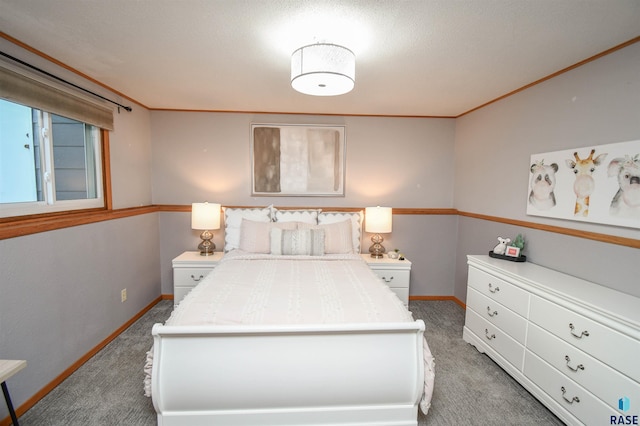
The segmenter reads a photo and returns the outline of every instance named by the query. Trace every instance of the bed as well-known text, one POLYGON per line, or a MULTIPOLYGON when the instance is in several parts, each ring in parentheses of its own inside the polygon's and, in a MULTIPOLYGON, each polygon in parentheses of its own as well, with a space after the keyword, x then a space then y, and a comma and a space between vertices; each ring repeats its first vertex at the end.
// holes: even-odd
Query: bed
MULTIPOLYGON (((149 353, 146 367, 145 392, 152 397, 160 426, 216 425, 417 425, 417 408, 427 413, 433 388, 434 362, 423 335, 425 327, 421 320, 415 321, 399 299, 369 268, 352 245, 346 253, 335 253, 336 239, 329 235, 341 220, 332 225, 300 222, 300 216, 275 226, 271 220, 260 226, 245 217, 241 221, 238 246, 228 251, 218 266, 185 297, 166 322, 153 327, 154 346, 149 353), (267 251, 261 231, 269 234, 267 251), (251 235, 251 242, 243 241, 242 234, 251 235)), ((354 242, 350 228, 348 236, 340 240, 354 242)), ((358 226, 349 220, 351 228, 358 226)))

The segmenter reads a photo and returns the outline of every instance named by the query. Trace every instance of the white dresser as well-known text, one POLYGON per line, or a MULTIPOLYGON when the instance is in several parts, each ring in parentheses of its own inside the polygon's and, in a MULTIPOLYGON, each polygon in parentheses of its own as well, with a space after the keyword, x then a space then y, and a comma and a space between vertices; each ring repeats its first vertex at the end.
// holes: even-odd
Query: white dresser
POLYGON ((639 424, 640 417, 640 299, 611 289, 527 262, 513 262, 482 256, 468 256, 469 267, 466 318, 462 338, 493 359, 563 421, 568 424, 608 425, 613 424, 639 424))
POLYGON ((385 282, 404 304, 408 307, 410 284, 411 261, 407 260, 390 259, 386 254, 381 258, 374 258, 369 254, 362 253, 361 257, 383 282, 385 282))
POLYGON ((174 300, 174 305, 177 306, 187 293, 197 285, 208 273, 212 271, 221 259, 224 253, 222 252, 215 252, 209 256, 203 256, 197 251, 187 251, 172 260, 173 274, 174 300))

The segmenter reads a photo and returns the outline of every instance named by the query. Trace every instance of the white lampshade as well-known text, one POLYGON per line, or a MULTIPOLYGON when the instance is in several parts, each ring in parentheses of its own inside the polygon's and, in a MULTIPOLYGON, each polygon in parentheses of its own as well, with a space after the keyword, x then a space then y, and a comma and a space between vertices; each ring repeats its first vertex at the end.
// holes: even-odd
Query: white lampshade
POLYGON ((376 207, 366 207, 365 212, 365 231, 371 233, 392 233, 392 207, 382 207, 378 206, 376 207))
POLYGON ((214 230, 220 228, 220 216, 221 206, 220 204, 204 202, 206 203, 192 203, 191 226, 192 229, 201 230, 214 230))
POLYGON ((302 47, 293 52, 291 62, 291 85, 297 91, 305 94, 317 96, 333 96, 347 93, 353 89, 355 82, 355 56, 352 51, 339 45, 324 43, 319 43, 302 47))

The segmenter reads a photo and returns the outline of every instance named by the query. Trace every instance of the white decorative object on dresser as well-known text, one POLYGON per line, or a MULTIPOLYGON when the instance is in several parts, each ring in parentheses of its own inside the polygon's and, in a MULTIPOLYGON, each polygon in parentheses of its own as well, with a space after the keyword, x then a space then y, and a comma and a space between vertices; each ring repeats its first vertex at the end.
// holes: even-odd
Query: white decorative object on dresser
POLYGON ((174 306, 179 304, 186 294, 198 284, 208 273, 212 271, 217 264, 221 259, 224 253, 220 252, 215 252, 211 255, 207 256, 202 256, 198 251, 187 251, 172 260, 173 274, 174 300, 174 306))
POLYGON ((361 254, 362 258, 368 265, 390 288, 407 307, 408 305, 410 280, 411 262, 407 260, 390 259, 386 254, 379 258, 374 258, 367 254, 361 254))
POLYGON ((510 262, 483 256, 468 256, 469 269, 466 318, 462 338, 490 357, 567 424, 622 424, 619 420, 638 419, 640 403, 640 299, 581 279, 529 263, 510 262))

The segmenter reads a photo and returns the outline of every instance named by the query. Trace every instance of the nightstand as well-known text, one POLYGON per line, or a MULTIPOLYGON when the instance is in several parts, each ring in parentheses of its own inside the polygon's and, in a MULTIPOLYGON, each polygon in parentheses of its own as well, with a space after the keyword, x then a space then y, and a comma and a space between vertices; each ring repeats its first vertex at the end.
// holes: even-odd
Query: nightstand
POLYGON ((209 256, 202 256, 199 251, 187 251, 172 260, 173 274, 174 300, 174 306, 177 306, 187 293, 193 289, 208 273, 212 271, 221 259, 224 254, 223 252, 215 252, 209 256))
POLYGON ((372 258, 370 254, 366 254, 362 253, 361 256, 371 269, 380 277, 382 281, 390 287, 390 288, 407 307, 408 305, 410 280, 411 262, 407 260, 390 259, 386 254, 381 258, 372 258))

